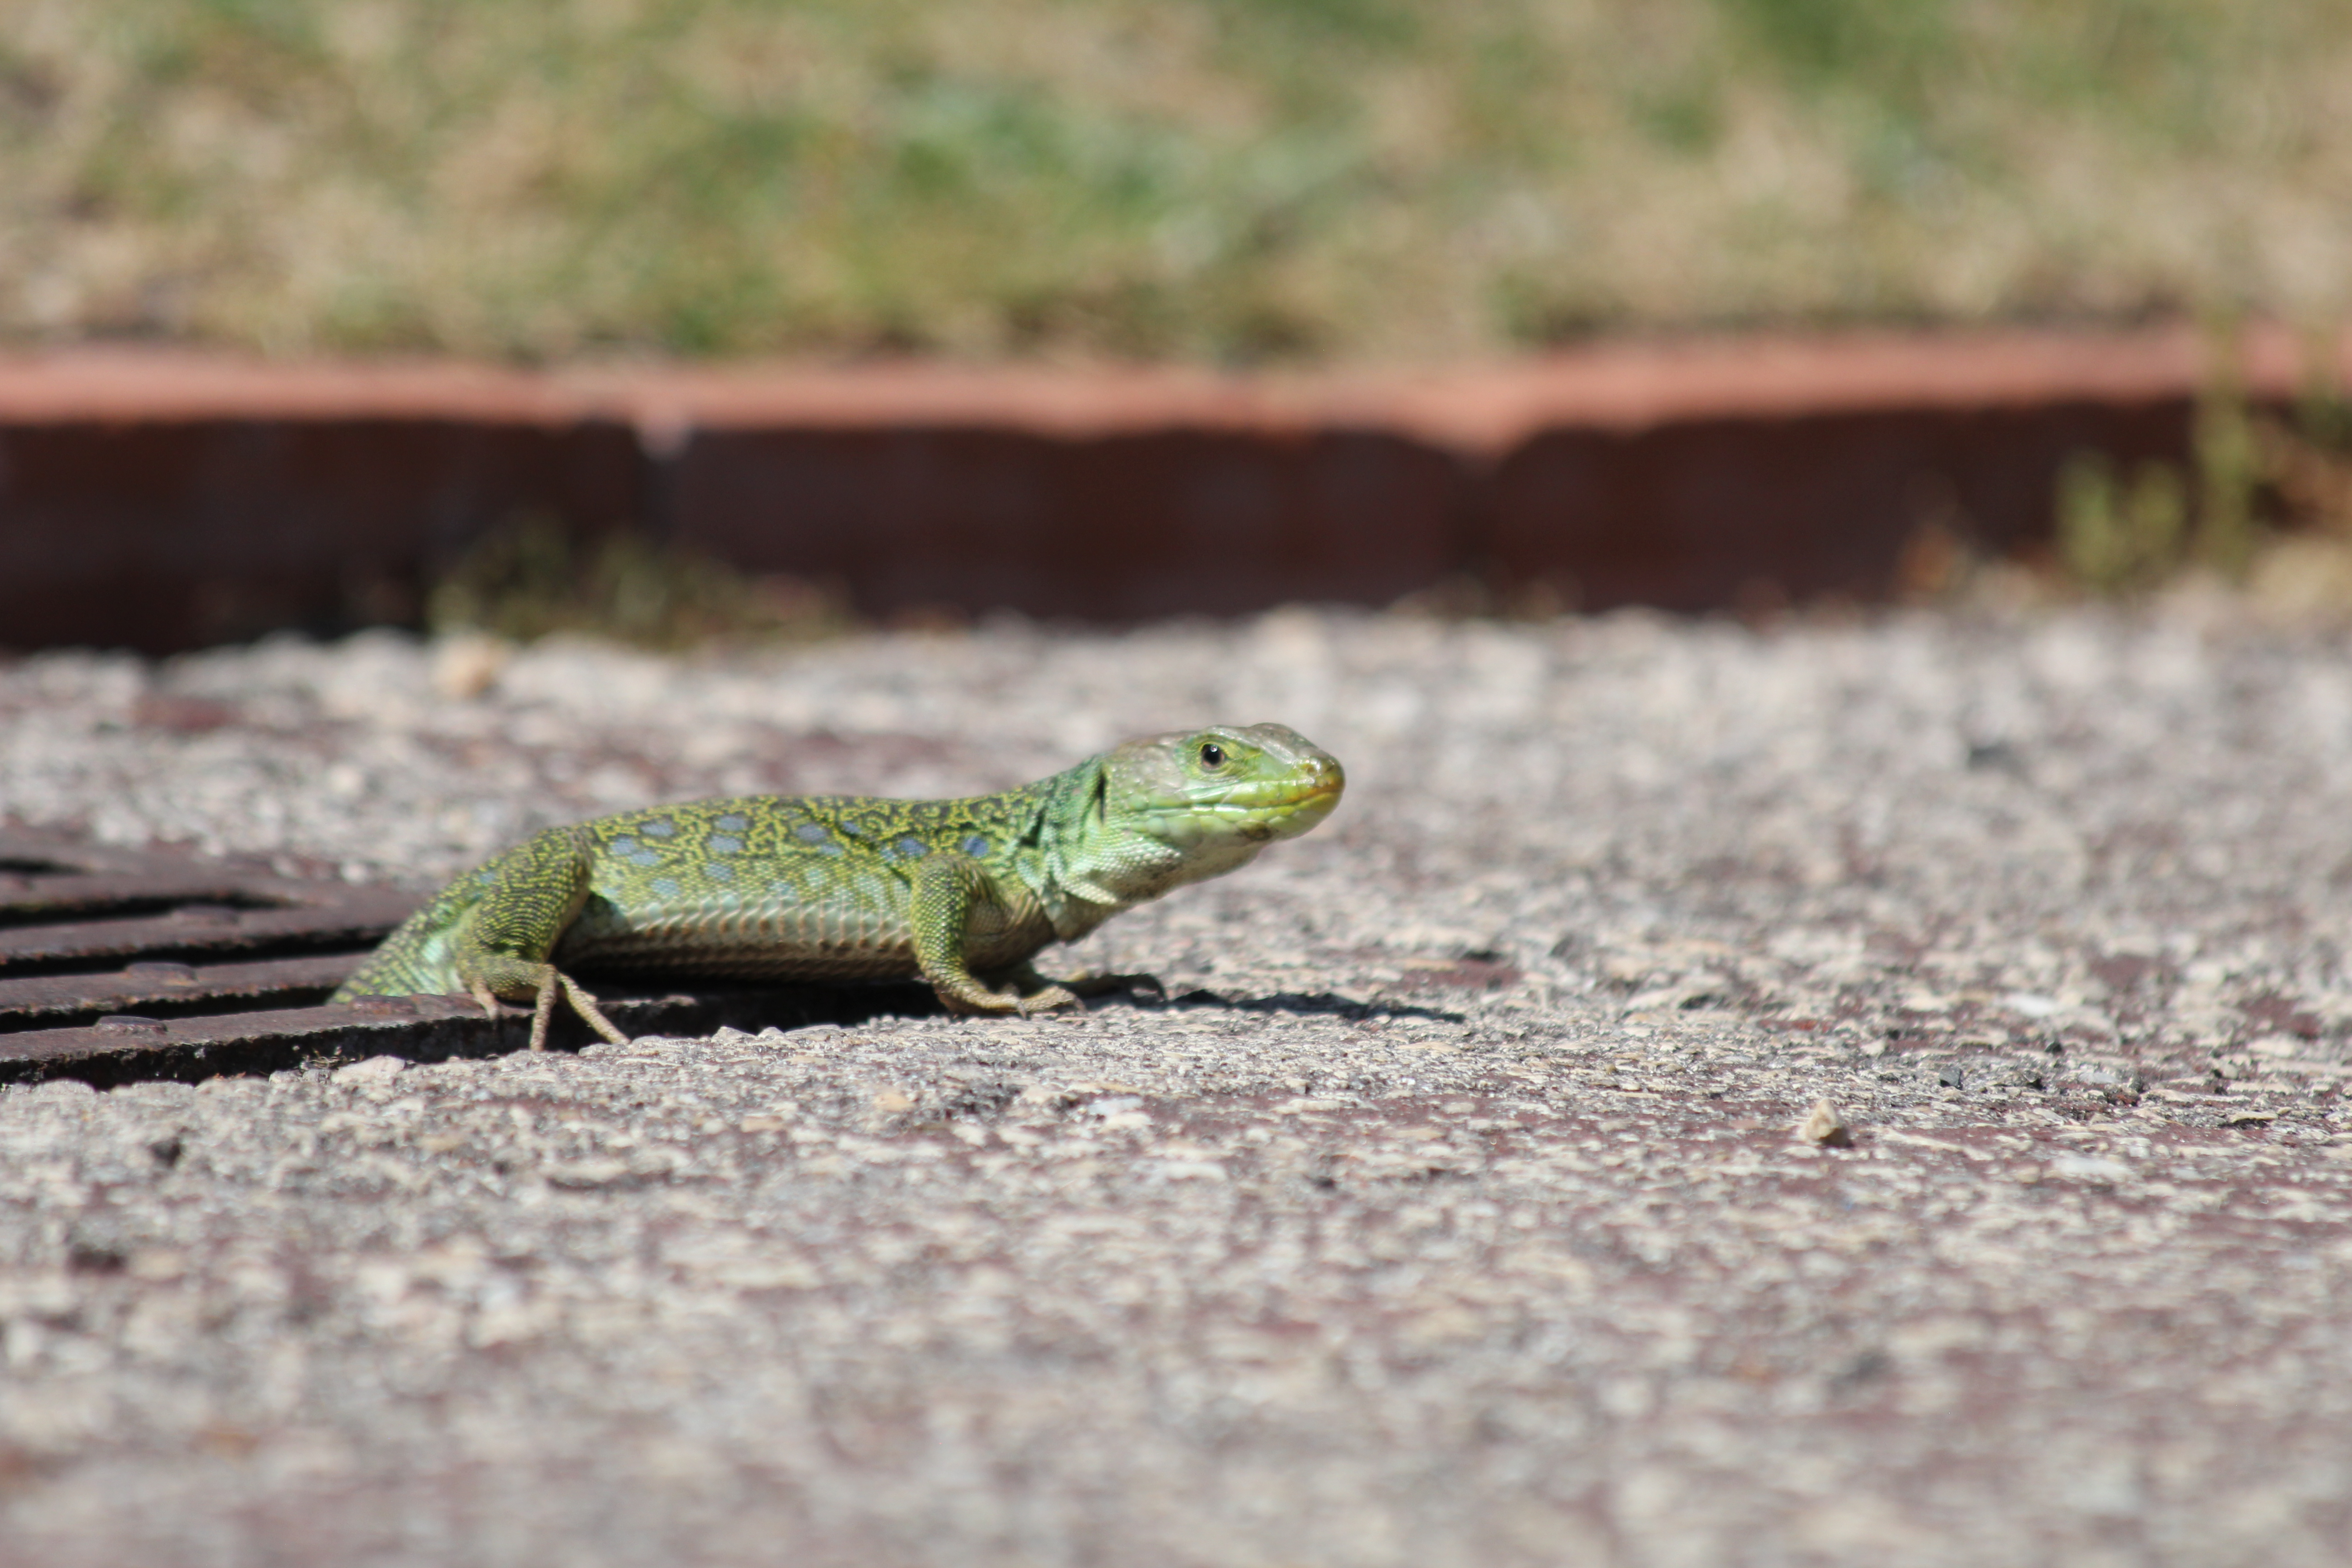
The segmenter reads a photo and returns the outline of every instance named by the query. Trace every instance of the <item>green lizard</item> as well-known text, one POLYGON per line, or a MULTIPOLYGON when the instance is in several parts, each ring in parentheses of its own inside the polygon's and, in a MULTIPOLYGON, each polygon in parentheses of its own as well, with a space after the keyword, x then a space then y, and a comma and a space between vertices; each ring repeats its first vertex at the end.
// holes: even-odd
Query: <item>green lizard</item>
POLYGON ((941 801, 753 796, 657 806, 547 830, 455 880, 395 931, 331 999, 467 992, 494 1016, 500 999, 534 1003, 530 1047, 541 1050, 558 992, 607 1041, 627 1041, 567 971, 580 968, 771 980, 925 979, 952 1012, 1031 1014, 1077 1004, 1076 993, 1038 974, 1030 960, 1049 942, 1076 941, 1118 911, 1247 863, 1269 842, 1307 832, 1337 805, 1345 780, 1339 762, 1283 725, 1258 724, 1139 738, 1037 783, 993 795, 941 801))

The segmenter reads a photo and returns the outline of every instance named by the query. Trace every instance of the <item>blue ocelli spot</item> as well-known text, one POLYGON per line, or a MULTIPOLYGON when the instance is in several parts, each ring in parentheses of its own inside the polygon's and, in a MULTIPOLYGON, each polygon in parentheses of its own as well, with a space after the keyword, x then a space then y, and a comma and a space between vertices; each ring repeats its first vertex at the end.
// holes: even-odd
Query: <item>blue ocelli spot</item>
POLYGON ((910 836, 898 841, 895 847, 898 856, 907 859, 920 859, 929 852, 929 847, 919 839, 910 836))
POLYGON ((655 893, 667 898, 677 896, 680 892, 680 884, 674 879, 665 877, 652 879, 648 885, 655 893))
POLYGON ((706 841, 708 849, 716 854, 733 854, 740 851, 743 846, 741 838, 726 834, 712 834, 706 841))
POLYGON ((960 847, 968 855, 977 858, 985 856, 991 847, 989 840, 978 835, 967 836, 961 842, 960 847))
POLYGON ((667 818, 647 821, 642 825, 641 831, 651 837, 668 838, 677 833, 676 824, 667 818))
POLYGON ((793 836, 804 842, 814 844, 829 843, 831 839, 831 833, 824 826, 813 822, 803 822, 793 828, 793 836))
POLYGON ((750 826, 749 817, 740 813, 729 813, 715 818, 715 826, 731 833, 746 832, 750 826))
POLYGON ((724 882, 732 880, 735 869, 726 863, 715 861, 706 861, 701 868, 703 875, 709 879, 724 882))
POLYGON ((649 848, 642 848, 625 858, 639 867, 651 867, 661 863, 662 857, 656 852, 649 848))

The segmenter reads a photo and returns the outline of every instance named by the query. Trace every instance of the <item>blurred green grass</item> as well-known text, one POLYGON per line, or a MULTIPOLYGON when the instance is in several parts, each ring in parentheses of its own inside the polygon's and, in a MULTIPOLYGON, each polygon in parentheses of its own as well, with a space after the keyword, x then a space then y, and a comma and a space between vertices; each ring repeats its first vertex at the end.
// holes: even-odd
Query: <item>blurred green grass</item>
POLYGON ((2207 311, 2340 319, 2352 293, 2352 7, 2324 0, 0 0, 0 341, 155 337, 297 352, 436 350, 525 359, 611 352, 1112 356, 1247 363, 1274 358, 1426 359, 1503 352, 1603 331, 1778 323, 1962 321, 2207 311))

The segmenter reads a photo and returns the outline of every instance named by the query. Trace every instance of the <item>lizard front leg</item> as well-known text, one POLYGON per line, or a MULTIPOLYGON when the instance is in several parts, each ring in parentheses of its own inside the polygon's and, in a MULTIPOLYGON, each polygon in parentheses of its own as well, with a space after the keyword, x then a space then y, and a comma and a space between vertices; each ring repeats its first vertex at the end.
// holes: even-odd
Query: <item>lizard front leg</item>
POLYGON ((607 1042, 625 1045, 630 1041, 598 1008, 596 999, 550 962, 550 956, 589 896, 593 856, 569 827, 542 832, 520 849, 500 858, 496 881, 469 911, 451 944, 454 967, 471 995, 494 1017, 500 999, 534 1002, 530 1048, 543 1051, 557 993, 607 1042))
POLYGON ((1080 1005, 1075 994, 1045 979, 1025 963, 1011 973, 1016 989, 998 992, 971 972, 966 945, 973 911, 982 904, 1002 901, 987 872, 976 860, 950 851, 927 856, 915 873, 909 915, 912 945, 923 976, 947 1008, 955 1013, 1030 1015, 1080 1005), (1024 982, 1035 983, 1040 988, 1024 995, 1017 988, 1024 982))

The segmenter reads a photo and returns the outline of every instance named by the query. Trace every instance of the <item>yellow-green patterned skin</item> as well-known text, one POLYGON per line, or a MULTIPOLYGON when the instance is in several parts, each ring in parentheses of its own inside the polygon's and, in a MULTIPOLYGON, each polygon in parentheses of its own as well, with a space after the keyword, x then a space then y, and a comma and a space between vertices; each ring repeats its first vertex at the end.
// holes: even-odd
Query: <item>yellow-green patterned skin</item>
POLYGON ((552 974, 576 970, 780 981, 926 978, 956 1011, 1032 1011, 1074 1000, 1034 973, 1028 961, 1051 942, 1076 940, 1120 910, 1247 862, 1267 843, 1305 832, 1336 806, 1345 781, 1338 761, 1281 725, 1258 724, 1142 738, 1037 783, 998 794, 943 801, 755 795, 658 806, 547 830, 454 881, 395 931, 333 997, 469 992, 519 1001, 544 993, 552 974))

